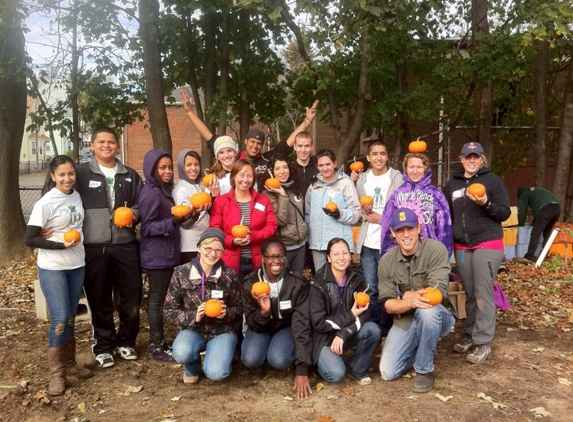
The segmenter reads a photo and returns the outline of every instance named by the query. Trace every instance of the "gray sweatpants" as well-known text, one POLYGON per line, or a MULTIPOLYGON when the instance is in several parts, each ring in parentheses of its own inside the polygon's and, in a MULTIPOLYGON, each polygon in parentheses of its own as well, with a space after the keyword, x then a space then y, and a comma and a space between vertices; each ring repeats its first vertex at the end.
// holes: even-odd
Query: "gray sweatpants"
POLYGON ((498 269, 502 262, 504 251, 491 249, 476 249, 474 250, 455 250, 456 265, 462 281, 467 297, 465 306, 467 317, 463 322, 464 332, 471 337, 474 343, 478 345, 490 343, 495 335, 496 308, 494 297, 494 284, 498 269))

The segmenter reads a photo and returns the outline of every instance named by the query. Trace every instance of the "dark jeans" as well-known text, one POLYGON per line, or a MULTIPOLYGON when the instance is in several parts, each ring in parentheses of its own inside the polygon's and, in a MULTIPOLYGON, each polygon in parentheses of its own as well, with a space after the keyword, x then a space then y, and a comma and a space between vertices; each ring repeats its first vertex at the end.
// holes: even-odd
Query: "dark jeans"
POLYGON ((534 219, 532 229, 528 250, 524 257, 530 260, 535 260, 535 253, 541 237, 543 235, 543 245, 544 247, 551 234, 553 227, 558 220, 561 213, 560 205, 556 203, 550 203, 542 208, 537 214, 534 219))
POLYGON ((150 342, 157 346, 164 344, 163 313, 163 308, 166 295, 173 272, 173 268, 167 269, 148 269, 147 272, 149 283, 149 293, 147 310, 150 333, 150 342))
POLYGON ((139 254, 139 245, 136 241, 123 245, 93 246, 85 245, 86 259, 86 266, 84 288, 92 317, 93 334, 95 343, 92 348, 94 354, 111 353, 115 347, 120 346, 134 347, 139 328, 140 318, 140 308, 142 297, 142 281, 139 254), (119 327, 116 332, 113 315, 113 291, 117 292, 117 305, 119 317, 119 327))
POLYGON ((393 324, 393 316, 388 313, 383 306, 379 304, 378 299, 379 291, 377 271, 379 262, 381 258, 380 251, 364 246, 363 245, 361 252, 361 264, 364 277, 369 286, 368 293, 371 299, 370 301, 371 321, 377 324, 380 328, 382 337, 386 337, 393 324))

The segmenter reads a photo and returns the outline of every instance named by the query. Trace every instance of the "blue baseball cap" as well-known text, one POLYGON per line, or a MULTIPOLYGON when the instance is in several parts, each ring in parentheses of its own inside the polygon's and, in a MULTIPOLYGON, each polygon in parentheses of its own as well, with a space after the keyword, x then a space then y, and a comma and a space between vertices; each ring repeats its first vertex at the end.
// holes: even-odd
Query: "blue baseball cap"
POLYGON ((418 218, 415 212, 411 209, 402 207, 404 208, 399 208, 394 211, 391 218, 391 230, 395 231, 405 227, 409 227, 413 228, 419 225, 418 218))
POLYGON ((467 142, 469 143, 464 144, 461 151, 461 155, 465 158, 472 154, 477 154, 479 157, 485 153, 481 144, 477 142, 467 142))

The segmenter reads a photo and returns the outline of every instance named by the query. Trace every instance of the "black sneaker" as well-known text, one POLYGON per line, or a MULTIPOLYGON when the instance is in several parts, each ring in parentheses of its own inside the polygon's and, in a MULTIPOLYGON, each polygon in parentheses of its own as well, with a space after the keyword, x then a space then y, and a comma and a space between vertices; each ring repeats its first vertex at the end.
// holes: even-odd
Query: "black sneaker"
POLYGON ((112 367, 115 363, 113 357, 110 353, 102 353, 95 356, 95 359, 99 367, 104 368, 112 367))
POLYGON ((470 336, 466 336, 466 337, 461 343, 457 343, 453 345, 453 350, 458 353, 465 353, 469 351, 474 345, 472 338, 470 336))
POLYGON ((433 389, 434 381, 434 377, 433 373, 429 373, 425 374, 416 373, 413 383, 412 391, 418 393, 425 393, 430 391, 433 389))
POLYGON ((152 358, 157 361, 164 362, 170 362, 174 361, 171 348, 166 344, 161 345, 156 347, 153 343, 150 343, 149 348, 149 352, 152 358))
POLYGON ((471 353, 466 356, 466 361, 475 364, 483 363, 492 356, 492 350, 490 344, 483 344, 481 345, 476 345, 475 349, 471 353))

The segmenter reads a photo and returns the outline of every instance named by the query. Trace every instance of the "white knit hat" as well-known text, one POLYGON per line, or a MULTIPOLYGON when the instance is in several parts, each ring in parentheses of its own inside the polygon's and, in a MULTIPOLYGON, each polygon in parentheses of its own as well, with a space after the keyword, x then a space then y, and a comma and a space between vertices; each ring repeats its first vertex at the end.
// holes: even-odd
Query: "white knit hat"
POLYGON ((238 152, 238 146, 237 144, 231 137, 227 136, 220 136, 215 140, 214 147, 214 152, 216 157, 220 151, 225 148, 230 148, 234 150, 236 152, 238 152))

